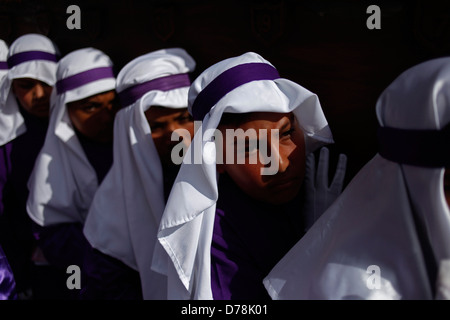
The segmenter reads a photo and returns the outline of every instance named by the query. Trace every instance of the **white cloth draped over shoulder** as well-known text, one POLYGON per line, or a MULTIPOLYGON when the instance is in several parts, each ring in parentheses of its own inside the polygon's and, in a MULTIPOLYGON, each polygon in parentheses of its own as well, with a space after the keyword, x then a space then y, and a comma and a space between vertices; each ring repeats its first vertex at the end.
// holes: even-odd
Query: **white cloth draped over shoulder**
MULTIPOLYGON (((170 258, 169 265, 159 271, 168 273, 168 299, 212 299, 210 272, 210 252, 216 204, 218 197, 215 144, 211 140, 214 131, 217 127, 224 112, 236 113, 255 112, 294 112, 305 134, 307 153, 311 152, 325 144, 333 143, 332 135, 316 94, 289 80, 280 78, 274 67, 265 59, 252 51, 242 55, 224 60, 206 69, 192 84, 189 93, 189 110, 196 120, 202 120, 202 125, 195 134, 171 192, 161 222, 158 238, 170 258), (200 94, 209 103, 196 110, 193 106, 200 94), (202 91, 214 81, 215 96, 203 95, 202 91), (193 158, 201 161, 186 161, 193 158), (217 86, 217 79, 222 82, 217 86)), ((154 266, 164 260, 163 256, 155 256, 154 266)))
POLYGON ((7 75, 8 71, 7 59, 8 53, 9 48, 6 42, 0 39, 0 88, 2 83, 5 76, 7 75))
POLYGON ((114 163, 95 196, 85 224, 84 231, 86 237, 93 247, 104 253, 120 260, 140 273, 144 299, 166 299, 166 277, 150 269, 154 248, 158 242, 156 236, 162 214, 165 206, 162 165, 151 135, 151 129, 144 113, 152 106, 161 106, 169 108, 187 108, 187 99, 190 82, 188 73, 192 72, 197 64, 183 48, 168 48, 143 55, 129 62, 119 73, 117 79, 117 90, 125 108, 119 111, 116 116, 114 132, 114 163))
MULTIPOLYGON (((410 139, 410 145, 394 144, 398 136, 388 134, 387 139, 394 142, 390 150, 401 149, 398 156, 406 158, 400 161, 383 152, 389 143, 385 140, 380 140, 380 151, 361 169, 334 203, 317 221, 306 234, 273 269, 264 281, 266 288, 273 299, 431 299, 436 296, 434 276, 441 263, 443 268, 436 286, 440 290, 440 282, 449 284, 447 261, 450 257, 450 217, 443 190, 444 161, 449 166, 448 155, 449 141, 447 132, 446 141, 410 139), (431 254, 427 261, 435 261, 435 268, 430 268, 424 257, 431 254), (448 158, 440 157, 446 153, 448 158)), ((394 80, 381 94, 376 105, 376 112, 381 129, 391 128, 408 138, 408 134, 431 134, 442 135, 442 129, 450 123, 450 58, 441 58, 424 62, 407 70, 394 80)))
POLYGON ((44 145, 36 160, 34 168, 29 180, 28 185, 30 192, 27 203, 27 210, 30 217, 33 221, 42 226, 46 226, 61 223, 79 222, 83 224, 86 218, 93 197, 98 187, 98 183, 96 173, 86 156, 69 117, 66 104, 108 91, 115 89, 115 78, 112 67, 113 63, 106 54, 96 48, 82 48, 69 53, 59 61, 57 71, 57 83, 55 88, 52 92, 50 121, 44 145))
POLYGON ((54 86, 56 79, 57 62, 59 55, 59 50, 53 42, 45 36, 38 34, 26 34, 16 39, 11 45, 9 49, 7 58, 8 72, 1 82, 0 89, 0 146, 5 144, 13 140, 20 135, 26 132, 26 127, 15 96, 12 91, 12 83, 14 79, 23 78, 30 78, 39 80, 44 82, 50 86, 54 86))

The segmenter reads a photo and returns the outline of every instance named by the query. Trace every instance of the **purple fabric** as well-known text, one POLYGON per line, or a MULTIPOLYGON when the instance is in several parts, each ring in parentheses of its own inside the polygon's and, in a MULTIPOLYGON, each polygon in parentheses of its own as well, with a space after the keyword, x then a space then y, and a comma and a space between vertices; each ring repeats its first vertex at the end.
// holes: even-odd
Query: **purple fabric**
POLYGON ((44 142, 48 124, 48 120, 43 120, 30 115, 21 108, 19 109, 24 119, 26 128, 26 132, 8 143, 0 147, 0 154, 1 162, 0 167, 1 185, 3 213, 0 217, 0 243, 8 259, 10 266, 14 273, 18 293, 30 287, 32 282, 30 267, 32 265, 31 258, 31 253, 35 243, 31 230, 31 221, 26 211, 26 203, 28 195, 27 183, 34 165, 35 160, 44 142))
POLYGON ((263 285, 262 280, 291 247, 303 236, 303 230, 300 211, 301 201, 298 197, 290 203, 282 206, 277 206, 259 202, 252 199, 242 192, 227 175, 220 175, 219 180, 219 195, 216 212, 211 250, 211 282, 213 298, 217 300, 271 299, 263 285))
POLYGON ((121 261, 103 253, 95 249, 91 249, 85 253, 83 269, 85 273, 85 281, 79 296, 83 300, 143 300, 139 272, 129 267, 121 261))
POLYGON ((204 117, 217 102, 228 93, 238 87, 246 83, 259 80, 274 80, 279 78, 278 71, 273 66, 263 63, 249 63, 236 66, 227 70, 218 76, 201 91, 196 98, 192 107, 192 111, 194 120, 203 120, 204 117))
POLYGON ((6 61, 0 61, 0 70, 8 70, 8 65, 6 61))
POLYGON ((103 143, 96 142, 86 138, 80 132, 76 131, 77 136, 88 160, 94 169, 96 173, 98 182, 100 184, 112 165, 113 159, 113 142, 103 143))
POLYGON ((427 167, 450 167, 450 125, 447 126, 441 130, 410 130, 387 127, 379 127, 377 132, 379 145, 379 151, 380 155, 387 159, 399 163, 427 167))
POLYGON ((21 52, 13 55, 8 58, 7 61, 9 68, 12 68, 17 65, 28 61, 37 60, 44 60, 51 61, 56 63, 58 60, 56 55, 51 53, 40 51, 27 51, 25 52, 21 52))
POLYGON ((188 74, 176 74, 151 80, 126 89, 119 93, 120 99, 123 106, 127 106, 130 105, 139 99, 146 93, 153 90, 166 91, 173 90, 179 88, 185 87, 189 87, 191 83, 190 79, 188 74))
POLYGON ((83 262, 85 252, 90 249, 90 245, 85 238, 82 230, 83 228, 80 223, 64 223, 43 227, 33 223, 33 232, 39 246, 43 250, 44 255, 51 265, 66 270, 69 265, 76 265, 81 266, 83 262))
POLYGON ((0 300, 16 300, 17 298, 16 286, 14 276, 10 266, 6 257, 1 247, 0 248, 0 300))
POLYGON ((107 78, 114 78, 114 73, 112 67, 98 67, 100 68, 91 69, 68 77, 60 80, 56 84, 57 94, 61 94, 67 91, 72 90, 86 84, 99 80, 107 78))
POLYGON ((9 176, 11 172, 10 153, 11 155, 12 145, 11 143, 7 143, 6 145, 0 146, 0 217, 3 213, 4 209, 3 197, 5 186, 8 180, 8 176, 9 176))

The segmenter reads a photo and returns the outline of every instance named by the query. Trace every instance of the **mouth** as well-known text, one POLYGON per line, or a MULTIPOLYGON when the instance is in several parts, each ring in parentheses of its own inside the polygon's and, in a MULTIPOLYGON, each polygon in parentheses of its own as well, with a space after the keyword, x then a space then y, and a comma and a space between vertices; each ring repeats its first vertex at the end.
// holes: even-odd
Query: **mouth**
POLYGON ((278 189, 276 190, 283 189, 281 190, 287 189, 301 185, 302 179, 299 177, 289 177, 291 178, 286 178, 275 180, 273 181, 269 184, 272 189, 278 189))
POLYGON ((49 106, 46 104, 38 104, 40 105, 35 105, 33 108, 33 110, 43 112, 43 111, 47 111, 49 110, 49 106))

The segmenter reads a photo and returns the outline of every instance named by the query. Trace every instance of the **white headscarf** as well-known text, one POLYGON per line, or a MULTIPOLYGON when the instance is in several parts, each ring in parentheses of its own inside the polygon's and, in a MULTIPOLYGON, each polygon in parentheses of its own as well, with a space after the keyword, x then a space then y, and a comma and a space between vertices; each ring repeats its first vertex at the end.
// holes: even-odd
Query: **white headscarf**
MULTIPOLYGON (((184 160, 188 159, 191 151, 202 153, 193 157, 203 160, 190 165, 184 161, 181 167, 166 206, 157 237, 172 261, 166 269, 169 278, 168 299, 212 299, 210 275, 210 251, 216 204, 218 197, 215 144, 211 142, 212 131, 217 127, 224 112, 236 113, 255 112, 294 112, 305 134, 307 153, 311 152, 320 146, 333 142, 332 135, 317 96, 294 82, 279 77, 274 67, 257 53, 249 52, 240 56, 224 60, 208 68, 194 81, 189 92, 189 109, 195 118, 204 121, 196 133, 184 160), (203 106, 196 105, 201 94, 203 106), (218 96, 214 97, 210 90, 215 91, 218 96), (241 68, 245 69, 241 78, 241 68)), ((164 259, 163 256, 155 257, 154 267, 164 259)))
POLYGON ((450 123, 450 58, 442 58, 425 62, 411 68, 403 73, 385 89, 377 101, 376 110, 381 133, 388 131, 380 141, 380 151, 358 173, 340 196, 303 237, 272 270, 264 282, 267 289, 273 299, 429 299, 434 297, 425 262, 423 244, 428 241, 432 249, 437 266, 443 261, 450 258, 450 217, 443 190, 444 161, 449 167, 448 133, 445 141, 425 139, 425 144, 412 136, 411 130, 440 130, 450 123), (424 233, 422 241, 418 232, 421 228, 424 233), (447 153, 447 159, 435 155, 447 153), (397 152, 400 159, 389 155, 397 152))
POLYGON ((7 59, 8 53, 9 48, 5 41, 4 41, 0 39, 0 88, 2 83, 5 76, 7 75, 8 71, 7 59))
POLYGON ((38 156, 28 184, 30 192, 27 203, 27 210, 30 217, 39 225, 46 226, 58 223, 71 222, 84 222, 94 194, 98 187, 98 182, 95 170, 89 162, 71 123, 66 106, 67 103, 80 100, 101 93, 115 89, 115 79, 110 58, 102 51, 92 48, 84 48, 73 51, 60 60, 57 71, 57 83, 55 89, 52 93, 52 105, 50 122, 43 148, 38 156))
POLYGON ((0 87, 0 145, 3 145, 11 141, 20 135, 26 132, 24 120, 20 113, 17 101, 11 87, 13 80, 19 78, 32 78, 42 81, 51 86, 55 85, 56 77, 57 60, 59 55, 59 51, 55 44, 45 36, 38 34, 26 34, 16 39, 10 46, 7 59, 9 70, 0 87))
POLYGON ((144 299, 165 299, 167 295, 166 290, 166 277, 151 270, 151 263, 154 247, 157 243, 156 236, 162 214, 165 206, 162 165, 151 135, 151 129, 144 113, 152 106, 161 106, 169 108, 186 108, 190 82, 188 74, 194 70, 196 63, 187 52, 180 48, 170 48, 149 53, 132 60, 119 72, 117 79, 117 90, 125 108, 119 111, 116 116, 114 132, 114 164, 105 178, 94 199, 85 224, 84 231, 86 237, 93 247, 120 260, 140 273, 144 299))

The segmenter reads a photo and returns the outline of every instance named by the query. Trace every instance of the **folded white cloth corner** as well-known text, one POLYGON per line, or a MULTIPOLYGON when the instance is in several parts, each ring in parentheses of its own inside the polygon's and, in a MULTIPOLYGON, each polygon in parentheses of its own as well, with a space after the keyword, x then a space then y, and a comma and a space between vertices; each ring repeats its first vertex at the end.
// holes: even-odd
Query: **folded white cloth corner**
MULTIPOLYGON (((312 152, 324 144, 333 143, 332 135, 316 94, 289 80, 280 78, 273 65, 256 53, 249 52, 242 55, 221 61, 205 70, 192 84, 189 93, 189 109, 195 120, 201 120, 202 124, 195 134, 171 192, 161 221, 158 238, 171 260, 165 270, 159 270, 168 274, 168 299, 212 299, 210 268, 210 252, 216 204, 218 197, 215 146, 211 139, 214 131, 217 127, 224 112, 236 113, 255 112, 294 112, 305 134, 307 153, 312 152), (192 109, 193 105, 207 85, 220 78, 221 83, 214 87, 214 93, 203 98, 207 108, 192 109), (241 69, 245 69, 243 78, 241 69), (246 79, 249 74, 251 79, 246 79)), ((155 255, 154 265, 164 260, 164 256, 155 255)))
POLYGON ((56 73, 59 50, 55 44, 48 38, 39 34, 27 34, 17 38, 11 45, 9 49, 7 58, 8 72, 1 83, 0 90, 0 129, 0 146, 5 144, 13 140, 18 136, 26 132, 24 120, 20 113, 17 101, 11 87, 13 80, 19 78, 30 78, 40 80, 53 87, 56 81, 56 73))
POLYGON ((66 103, 77 101, 101 93, 115 89, 115 78, 112 67, 113 63, 106 54, 96 48, 82 48, 71 52, 58 61, 56 89, 52 91, 50 121, 49 126, 44 144, 36 160, 33 171, 28 182, 29 194, 27 205, 28 214, 33 221, 42 226, 68 222, 77 222, 84 223, 93 197, 98 187, 98 182, 95 170, 90 163, 80 143, 68 114, 66 103))
POLYGON ((116 116, 114 132, 114 163, 95 196, 84 227, 84 234, 93 247, 120 260, 132 268, 140 272, 141 281, 144 299, 166 299, 166 277, 150 269, 155 244, 159 244, 156 235, 165 204, 162 166, 151 135, 151 129, 144 113, 152 106, 161 106, 169 108, 187 108, 187 99, 190 82, 188 73, 193 71, 196 64, 190 55, 182 48, 168 48, 145 54, 131 61, 121 69, 117 78, 117 90, 125 108, 119 111, 116 116))
MULTIPOLYGON (((449 131, 444 129, 450 122, 450 58, 441 58, 424 62, 407 70, 394 80, 381 94, 375 107, 380 127, 380 151, 363 167, 333 204, 318 220, 306 234, 271 271, 264 281, 266 288, 273 299, 431 299, 435 296, 434 288, 438 265, 450 258, 450 217, 443 190, 444 167, 450 165, 448 154, 449 131)), ((446 284, 445 277, 441 276, 438 280, 446 284)))
POLYGON ((8 67, 7 60, 8 52, 9 48, 6 42, 0 39, 0 86, 5 76, 7 75, 8 71, 8 67))

